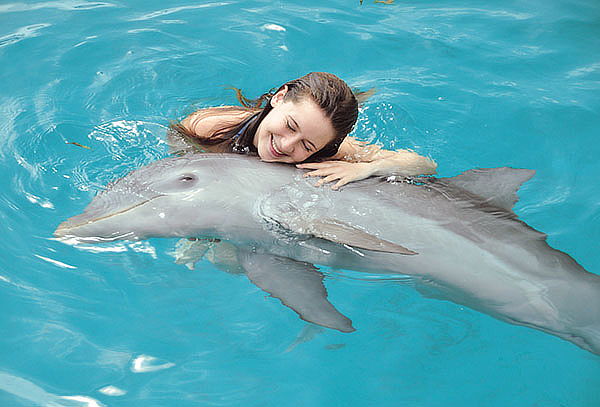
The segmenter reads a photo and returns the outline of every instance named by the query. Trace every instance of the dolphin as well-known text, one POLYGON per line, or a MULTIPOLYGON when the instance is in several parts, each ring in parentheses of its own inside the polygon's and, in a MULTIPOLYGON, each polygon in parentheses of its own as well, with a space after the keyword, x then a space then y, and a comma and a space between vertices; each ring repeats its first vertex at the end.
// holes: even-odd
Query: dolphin
POLYGON ((461 304, 507 322, 540 330, 567 340, 590 352, 600 355, 600 276, 587 271, 567 254, 548 246, 545 235, 522 222, 513 211, 519 187, 535 174, 532 170, 507 168, 473 169, 451 178, 392 179, 375 177, 349 184, 336 191, 329 188, 318 188, 297 169, 291 165, 262 162, 254 156, 192 153, 156 161, 110 184, 92 200, 84 212, 61 223, 54 235, 67 242, 99 243, 117 240, 136 240, 154 237, 205 237, 227 241, 239 249, 237 261, 250 280, 299 314, 306 321, 345 332, 353 332, 352 322, 331 304, 316 265, 376 273, 391 273, 411 276, 421 291, 461 304))

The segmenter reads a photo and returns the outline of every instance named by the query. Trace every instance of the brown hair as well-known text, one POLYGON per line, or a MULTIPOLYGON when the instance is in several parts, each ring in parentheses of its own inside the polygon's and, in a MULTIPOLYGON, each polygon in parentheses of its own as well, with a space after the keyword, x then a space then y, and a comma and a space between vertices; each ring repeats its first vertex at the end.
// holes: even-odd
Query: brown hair
MULTIPOLYGON (((288 82, 279 87, 276 91, 271 90, 254 100, 246 98, 239 89, 233 88, 242 107, 228 109, 239 112, 247 111, 256 113, 234 125, 226 124, 223 128, 217 129, 207 140, 203 139, 201 143, 211 145, 222 143, 229 143, 235 152, 257 151, 252 143, 257 129, 260 123, 272 109, 270 102, 271 97, 287 86, 287 92, 284 97, 285 101, 297 102, 303 98, 308 97, 316 103, 330 120, 336 134, 333 140, 320 150, 312 155, 309 159, 315 159, 329 157, 336 154, 341 144, 356 122, 358 114, 358 101, 351 89, 345 82, 333 74, 321 72, 313 72, 288 82)), ((176 124, 171 126, 185 134, 192 136, 183 126, 176 124)), ((224 108, 214 109, 215 114, 222 113, 224 108)))

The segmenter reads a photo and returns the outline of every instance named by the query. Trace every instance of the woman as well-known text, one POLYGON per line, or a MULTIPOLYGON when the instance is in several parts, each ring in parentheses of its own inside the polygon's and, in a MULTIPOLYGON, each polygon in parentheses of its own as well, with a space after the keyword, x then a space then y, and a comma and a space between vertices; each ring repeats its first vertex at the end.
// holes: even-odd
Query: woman
POLYGON ((304 175, 310 177, 322 177, 316 185, 337 181, 332 188, 337 189, 345 184, 375 175, 395 175, 408 176, 434 174, 437 166, 434 161, 407 150, 391 151, 384 150, 374 145, 369 145, 347 136, 355 124, 358 114, 358 101, 346 83, 334 75, 329 73, 313 72, 282 85, 274 94, 268 93, 260 97, 252 107, 249 100, 238 94, 242 107, 217 107, 198 110, 173 127, 207 152, 232 152, 256 154, 264 161, 297 164, 298 168, 311 170, 304 175), (264 108, 259 107, 266 101, 264 108))
MULTIPOLYGON (((358 111, 358 100, 346 83, 334 75, 327 73, 314 72, 284 84, 274 93, 266 93, 255 101, 247 100, 238 90, 238 99, 243 106, 239 107, 228 106, 202 109, 193 113, 172 127, 190 143, 206 152, 233 152, 258 155, 263 161, 295 164, 300 168, 311 170, 305 176, 321 178, 316 185, 337 181, 332 188, 337 189, 345 184, 375 175, 396 175, 407 176, 432 174, 436 172, 436 164, 432 160, 406 150, 392 152, 356 140, 348 136, 356 122, 358 111)), ((219 268, 231 272, 239 272, 240 266, 237 257, 237 248, 230 243, 216 239, 181 240, 174 254, 177 263, 184 264, 193 269, 194 265, 200 258, 205 257, 219 268)))

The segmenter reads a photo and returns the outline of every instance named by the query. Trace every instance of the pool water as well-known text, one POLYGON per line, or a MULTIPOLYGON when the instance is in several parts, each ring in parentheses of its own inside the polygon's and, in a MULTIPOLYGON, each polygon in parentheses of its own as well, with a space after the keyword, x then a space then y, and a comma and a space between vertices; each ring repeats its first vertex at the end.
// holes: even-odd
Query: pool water
POLYGON ((52 232, 61 221, 81 211, 103 185, 133 169, 168 155, 165 134, 168 123, 200 107, 235 103, 233 85, 252 97, 297 76, 316 70, 336 73, 356 89, 378 89, 362 108, 354 136, 392 148, 409 148, 438 160, 440 176, 452 176, 470 168, 506 166, 536 169, 536 177, 522 187, 515 211, 528 224, 548 234, 549 244, 572 255, 587 270, 600 274, 600 146, 600 3, 594 0, 506 1, 400 1, 389 4, 353 1, 286 1, 160 2, 155 0, 94 2, 64 1, 0 3, 0 218, 3 226, 0 238, 0 406, 147 406, 510 406, 577 407, 600 406, 600 358, 558 338, 531 329, 510 325, 456 304, 422 297, 405 278, 323 268, 331 302, 353 321, 357 331, 350 335, 310 326, 242 276, 223 273, 204 260, 192 271, 173 262, 176 239, 157 239, 84 248, 70 247, 52 239, 52 232))

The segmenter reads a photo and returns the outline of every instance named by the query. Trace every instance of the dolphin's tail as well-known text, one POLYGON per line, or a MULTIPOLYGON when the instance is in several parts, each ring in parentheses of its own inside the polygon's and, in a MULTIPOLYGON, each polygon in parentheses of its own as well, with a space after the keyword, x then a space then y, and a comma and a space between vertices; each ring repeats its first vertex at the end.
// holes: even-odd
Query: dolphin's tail
POLYGON ((554 335, 571 342, 588 351, 600 355, 600 276, 587 272, 580 272, 569 281, 557 280, 555 285, 547 286, 539 301, 544 303, 537 305, 539 314, 542 318, 535 321, 508 320, 512 323, 531 327, 554 335))

